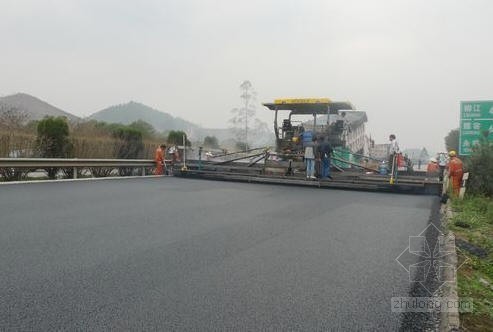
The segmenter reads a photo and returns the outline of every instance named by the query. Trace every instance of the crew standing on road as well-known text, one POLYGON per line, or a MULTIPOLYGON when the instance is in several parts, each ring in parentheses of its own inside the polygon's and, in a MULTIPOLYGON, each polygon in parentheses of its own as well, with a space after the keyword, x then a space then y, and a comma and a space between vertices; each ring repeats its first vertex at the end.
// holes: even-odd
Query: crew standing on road
POLYGON ((306 178, 309 179, 315 179, 315 147, 317 139, 316 137, 313 137, 312 142, 310 142, 306 143, 304 154, 304 157, 306 165, 306 178))
POLYGON ((437 155, 437 159, 439 168, 439 181, 443 181, 444 173, 448 163, 447 154, 445 153, 440 153, 437 155))
POLYGON ((156 168, 154 174, 157 175, 164 175, 165 165, 165 164, 166 144, 161 144, 159 148, 156 149, 155 153, 155 157, 154 159, 156 163, 156 168))
MULTIPOLYGON (((171 163, 170 167, 166 170, 168 175, 173 175, 173 169, 176 164, 180 161, 180 158, 178 149, 176 145, 172 145, 167 151, 168 158, 171 157, 171 163)), ((213 154, 209 152, 207 153, 206 154, 206 158, 209 160, 212 155, 213 154)))
POLYGON ((427 166, 427 175, 430 176, 437 176, 439 173, 439 167, 436 158, 430 158, 430 160, 427 166))
POLYGON ((449 177, 450 179, 452 184, 452 188, 454 196, 458 197, 461 185, 463 174, 463 163, 457 156, 456 151, 452 150, 449 154, 450 159, 448 167, 449 177))
MULTIPOLYGON (((396 158, 400 151, 398 143, 394 134, 391 134, 389 137, 390 142, 389 151, 389 164, 388 162, 389 167, 389 171, 393 171, 392 170, 394 166, 394 161, 397 162, 396 158)), ((395 164, 396 168, 398 167, 397 163, 395 164)), ((394 172, 396 172, 396 169, 394 169, 394 172)))
POLYGON ((321 162, 321 179, 332 178, 330 174, 330 156, 332 155, 333 151, 333 150, 330 144, 327 140, 326 138, 322 137, 321 140, 322 142, 318 145, 318 149, 317 153, 319 158, 321 162))

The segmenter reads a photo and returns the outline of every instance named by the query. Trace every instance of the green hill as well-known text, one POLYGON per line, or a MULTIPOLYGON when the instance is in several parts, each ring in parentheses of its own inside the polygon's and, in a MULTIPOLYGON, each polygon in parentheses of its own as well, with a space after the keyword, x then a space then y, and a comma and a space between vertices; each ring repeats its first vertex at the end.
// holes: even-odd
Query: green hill
POLYGON ((129 124, 138 120, 142 120, 151 124, 157 131, 182 130, 189 132, 196 131, 199 127, 192 123, 178 117, 174 117, 168 113, 162 112, 140 103, 131 101, 129 103, 112 106, 93 114, 88 118, 111 123, 129 124))

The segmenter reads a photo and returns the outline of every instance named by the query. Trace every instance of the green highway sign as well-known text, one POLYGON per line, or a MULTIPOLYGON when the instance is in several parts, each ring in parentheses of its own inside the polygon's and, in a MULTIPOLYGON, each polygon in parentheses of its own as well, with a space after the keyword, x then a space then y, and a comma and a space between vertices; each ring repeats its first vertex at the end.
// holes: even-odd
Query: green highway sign
POLYGON ((461 119, 474 118, 493 118, 493 101, 474 101, 470 102, 461 102, 461 119))
POLYGON ((459 150, 459 155, 470 155, 472 151, 473 146, 478 144, 481 138, 487 136, 489 140, 493 142, 493 101, 461 101, 460 118, 460 127, 459 150))

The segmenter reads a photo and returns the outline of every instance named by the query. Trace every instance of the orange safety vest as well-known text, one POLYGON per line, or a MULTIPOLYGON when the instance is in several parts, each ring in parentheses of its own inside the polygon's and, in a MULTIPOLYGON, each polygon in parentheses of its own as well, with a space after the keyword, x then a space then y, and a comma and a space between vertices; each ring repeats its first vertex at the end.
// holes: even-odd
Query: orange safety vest
POLYGON ((156 149, 155 154, 155 159, 154 157, 155 162, 163 162, 164 160, 164 151, 159 147, 160 148, 156 149))
POLYGON ((463 172, 463 162, 457 157, 452 157, 450 161, 448 166, 449 170, 449 176, 452 177, 458 178, 462 178, 463 172))
POLYGON ((458 158, 456 157, 452 157, 450 161, 448 166, 449 170, 449 176, 451 180, 453 192, 455 196, 458 196, 460 192, 461 182, 462 182, 463 170, 463 165, 462 161, 458 158))
POLYGON ((437 163, 431 162, 427 165, 427 172, 430 173, 434 173, 439 171, 439 167, 437 163))
POLYGON ((156 163, 156 168, 154 172, 155 175, 163 175, 164 173, 164 162, 165 152, 159 147, 157 150, 156 148, 155 157, 154 159, 156 163))

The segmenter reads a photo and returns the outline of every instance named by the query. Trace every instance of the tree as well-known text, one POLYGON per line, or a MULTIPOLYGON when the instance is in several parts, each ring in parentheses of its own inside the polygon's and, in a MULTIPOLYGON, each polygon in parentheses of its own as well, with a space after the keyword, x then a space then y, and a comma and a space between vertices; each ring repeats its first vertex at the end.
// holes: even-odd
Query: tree
POLYGON ((122 141, 122 144, 118 147, 117 158, 120 159, 136 159, 141 158, 144 146, 142 140, 142 133, 135 129, 131 128, 127 126, 122 126, 115 130, 113 134, 114 137, 122 141))
POLYGON ((217 137, 213 136, 206 136, 204 139, 203 145, 208 148, 217 149, 219 148, 219 145, 217 137))
POLYGON ((445 144, 447 151, 449 151, 454 150, 458 152, 459 148, 459 129, 452 129, 445 138, 445 144))
POLYGON ((4 129, 8 131, 17 131, 23 128, 27 122, 29 118, 29 114, 27 112, 23 111, 18 108, 5 104, 0 104, 0 128, 4 129))
POLYGON ((245 142, 237 141, 236 140, 235 147, 238 151, 246 151, 250 148, 249 147, 245 142))
POLYGON ((479 145, 473 146, 473 151, 470 157, 466 162, 467 168, 470 174, 470 177, 468 181, 468 185, 469 191, 475 194, 482 194, 490 196, 493 196, 493 143, 489 142, 486 138, 482 138, 479 145))
POLYGON ((419 156, 418 161, 419 164, 427 162, 430 157, 429 158, 429 154, 426 148, 424 146, 420 152, 419 156))
POLYGON ((270 128, 268 124, 264 122, 257 118, 254 120, 254 124, 252 130, 251 129, 252 135, 251 134, 252 139, 251 142, 257 146, 269 146, 273 144, 275 140, 275 137, 273 132, 270 128))
POLYGON ((185 135, 186 146, 191 146, 191 142, 189 141, 185 132, 183 131, 173 131, 173 130, 168 133, 167 142, 168 144, 173 145, 183 145, 183 138, 185 135))
MULTIPOLYGON (((135 129, 128 126, 120 126, 114 130, 113 135, 116 138, 120 140, 120 144, 117 147, 117 159, 137 159, 141 158, 144 150, 144 145, 142 141, 142 133, 135 129)), ((133 175, 134 168, 128 167, 121 167, 119 171, 120 176, 128 176, 133 175)))
POLYGON ((424 146, 420 152, 419 159, 423 160, 427 160, 429 158, 429 154, 426 148, 424 146))
POLYGON ((240 88, 242 92, 240 96, 243 101, 243 106, 239 108, 235 108, 231 110, 233 116, 229 121, 232 126, 232 129, 235 135, 238 142, 242 142, 246 151, 249 145, 249 139, 248 135, 250 130, 251 124, 251 118, 255 116, 255 104, 254 104, 256 92, 253 89, 251 82, 246 80, 240 84, 240 88))
POLYGON ((46 117, 39 121, 37 127, 37 146, 40 157, 47 158, 63 158, 68 156, 71 148, 69 140, 69 128, 65 118, 63 117, 46 117))
POLYGON ((128 126, 131 128, 140 131, 144 139, 149 139, 153 138, 156 134, 156 130, 155 129, 152 125, 145 121, 141 120, 136 120, 138 121, 133 122, 128 126))
MULTIPOLYGON (((43 158, 65 158, 70 157, 73 147, 69 139, 69 127, 65 117, 46 117, 39 121, 37 127, 37 134, 36 145, 39 156, 43 158)), ((58 168, 47 168, 46 170, 50 178, 55 178, 58 172, 58 168)))
MULTIPOLYGON (((29 117, 28 113, 8 104, 0 103, 0 130, 2 135, 0 137, 0 156, 5 157, 28 157, 32 155, 32 149, 31 140, 16 134, 22 131, 28 131, 25 125, 27 122, 29 117)), ((27 177, 28 173, 33 170, 22 168, 8 168, 0 168, 0 177, 4 180, 8 181, 15 180, 21 180, 27 177)))

